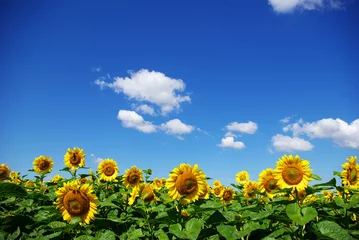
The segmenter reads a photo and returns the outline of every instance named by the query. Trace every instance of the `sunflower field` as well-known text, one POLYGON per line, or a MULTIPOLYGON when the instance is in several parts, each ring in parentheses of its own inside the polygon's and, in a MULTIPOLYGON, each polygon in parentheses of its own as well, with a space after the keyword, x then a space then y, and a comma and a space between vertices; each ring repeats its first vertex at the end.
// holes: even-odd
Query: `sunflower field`
POLYGON ((101 239, 105 240, 118 239, 213 239, 267 239, 359 239, 359 165, 355 156, 348 157, 334 174, 330 181, 318 184, 309 184, 313 180, 322 180, 310 169, 310 162, 294 155, 285 155, 277 161, 274 168, 263 169, 256 181, 251 181, 248 172, 242 170, 234 177, 237 182, 226 187, 217 179, 209 186, 208 178, 198 165, 182 164, 169 171, 169 175, 162 178, 152 178, 152 169, 143 170, 134 166, 121 174, 115 159, 102 159, 95 172, 85 166, 85 150, 78 148, 68 149, 64 157, 65 168, 60 170, 63 176, 57 174, 50 180, 45 180, 48 174, 52 171, 54 162, 51 157, 40 156, 33 161, 32 171, 36 174, 34 179, 29 179, 4 164, 0 164, 0 240, 29 239, 101 239))

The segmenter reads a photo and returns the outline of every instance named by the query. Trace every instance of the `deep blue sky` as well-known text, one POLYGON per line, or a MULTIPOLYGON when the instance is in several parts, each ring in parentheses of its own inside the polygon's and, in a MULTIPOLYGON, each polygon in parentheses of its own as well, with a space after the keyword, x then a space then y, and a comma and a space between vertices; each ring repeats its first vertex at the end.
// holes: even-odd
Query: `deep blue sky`
MULTIPOLYGON (((300 10, 289 13, 276 13, 266 0, 254 1, 214 1, 170 3, 166 1, 108 1, 102 4, 96 1, 1 1, 0 6, 0 77, 1 81, 0 100, 0 163, 7 163, 12 170, 24 172, 31 168, 33 159, 41 154, 51 156, 55 162, 55 171, 63 167, 63 156, 68 148, 77 146, 85 149, 87 166, 96 169, 95 158, 112 158, 118 161, 121 175, 128 166, 136 165, 143 169, 152 168, 155 177, 167 177, 170 170, 183 162, 198 163, 208 176, 227 183, 234 182, 237 171, 247 170, 254 181, 262 169, 275 166, 277 158, 288 152, 275 151, 270 140, 277 134, 293 137, 291 132, 283 133, 280 120, 291 115, 291 124, 301 119, 309 124, 325 118, 340 119, 350 124, 359 117, 358 99, 359 65, 359 3, 355 0, 341 9, 300 10), (165 115, 151 116, 136 112, 156 126, 173 119, 180 119, 183 123, 203 129, 208 135, 196 130, 182 135, 183 141, 162 131, 147 134, 132 128, 125 128, 117 117, 119 110, 135 111, 130 104, 141 104, 122 93, 117 94, 109 88, 101 89, 94 80, 109 75, 105 81, 112 82, 114 77, 130 77, 128 70, 136 72, 142 69, 160 72, 173 79, 182 79, 187 88, 180 94, 190 96, 191 102, 182 103, 179 110, 165 115), (254 121, 259 129, 253 134, 241 134, 235 140, 245 143, 244 150, 218 147, 226 132, 225 127, 232 122, 244 123, 254 121), (92 69, 101 67, 99 72, 92 69)), ((299 137, 315 146, 307 151, 294 150, 290 152, 309 160, 315 173, 328 180, 334 170, 339 170, 346 157, 358 154, 358 149, 338 145, 333 136, 322 139, 303 134, 299 137)))

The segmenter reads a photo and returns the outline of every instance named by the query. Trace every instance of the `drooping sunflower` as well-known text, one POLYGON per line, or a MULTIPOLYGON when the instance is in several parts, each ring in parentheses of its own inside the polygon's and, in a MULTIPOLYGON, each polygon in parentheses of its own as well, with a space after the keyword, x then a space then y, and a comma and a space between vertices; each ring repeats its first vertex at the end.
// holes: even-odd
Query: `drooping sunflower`
POLYGON ((153 184, 143 183, 141 183, 139 187, 138 193, 140 197, 145 201, 143 202, 150 202, 156 200, 157 200, 156 195, 155 197, 154 190, 155 188, 153 184))
POLYGON ((1 164, 0 167, 0 181, 2 181, 10 176, 10 172, 11 172, 9 168, 9 167, 4 164, 1 164))
POLYGON ((40 156, 36 158, 35 159, 33 162, 34 171, 39 174, 45 174, 51 172, 53 167, 54 162, 53 162, 52 158, 45 156, 40 156))
POLYGON ((52 181, 50 182, 57 183, 65 178, 58 174, 54 176, 51 180, 52 181))
POLYGON ((279 188, 277 181, 274 177, 274 170, 270 168, 264 170, 260 173, 258 181, 259 186, 259 190, 262 192, 265 192, 269 198, 273 198, 274 195, 271 192, 274 190, 278 190, 279 188))
POLYGON ((127 188, 134 187, 138 187, 143 180, 143 177, 142 170, 139 169, 135 166, 131 166, 133 167, 124 171, 126 172, 123 176, 123 182, 126 187, 127 188))
POLYGON ((203 193, 207 183, 205 178, 205 174, 199 169, 197 163, 193 167, 189 164, 184 164, 184 163, 173 169, 169 176, 170 176, 166 183, 166 187, 168 191, 169 196, 173 199, 177 199, 177 200, 181 199, 181 203, 185 204, 189 204, 191 202, 198 200, 199 196, 203 193))
POLYGON ((199 198, 202 199, 209 199, 210 197, 211 189, 209 185, 210 184, 206 184, 206 185, 202 194, 200 194, 199 198))
POLYGON ((83 153, 84 149, 79 149, 81 148, 74 147, 73 149, 69 148, 64 157, 64 161, 65 165, 66 166, 72 170, 78 170, 79 167, 84 167, 85 165, 85 159, 84 159, 86 155, 87 154, 83 153))
POLYGON ((57 199, 56 200, 57 207, 62 213, 63 219, 69 222, 71 221, 71 219, 77 216, 81 218, 82 223, 89 224, 91 220, 95 219, 94 215, 97 214, 97 196, 93 193, 92 186, 88 184, 81 185, 78 181, 75 180, 70 182, 64 183, 63 187, 59 188, 56 192, 57 199))
POLYGON ((221 195, 221 199, 222 203, 226 204, 230 204, 235 196, 236 195, 233 189, 229 187, 227 187, 223 189, 220 195, 221 195))
POLYGON ((101 161, 98 166, 98 174, 100 175, 100 179, 109 182, 116 181, 116 177, 117 177, 119 172, 118 167, 116 161, 108 158, 101 161))
POLYGON ((343 185, 350 186, 354 186, 359 183, 359 164, 356 163, 357 157, 355 156, 351 156, 347 158, 348 162, 346 162, 342 165, 343 169, 342 173, 341 171, 341 176, 343 185))
POLYGON ((274 172, 274 176, 277 181, 278 186, 282 189, 291 187, 295 188, 299 191, 303 191, 308 186, 308 182, 312 180, 311 176, 313 171, 309 167, 309 161, 301 159, 298 155, 294 156, 290 155, 285 155, 280 159, 276 162, 276 168, 274 172))
POLYGON ((212 193, 217 197, 220 197, 221 195, 221 193, 224 188, 224 186, 222 185, 218 185, 220 186, 217 186, 212 189, 212 193))
POLYGON ((247 198, 252 198, 256 196, 256 193, 255 193, 251 191, 259 190, 259 186, 257 182, 252 181, 248 181, 248 182, 244 184, 243 191, 244 196, 247 198))
POLYGON ((240 171, 242 172, 238 172, 236 175, 236 179, 237 183, 242 184, 240 185, 244 185, 249 179, 249 177, 250 177, 248 172, 246 171, 240 171))

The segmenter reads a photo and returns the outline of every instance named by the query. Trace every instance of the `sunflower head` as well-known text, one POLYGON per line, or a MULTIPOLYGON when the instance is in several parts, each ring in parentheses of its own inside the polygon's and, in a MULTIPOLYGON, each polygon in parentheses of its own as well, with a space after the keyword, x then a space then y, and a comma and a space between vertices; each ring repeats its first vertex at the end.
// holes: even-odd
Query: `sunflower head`
POLYGON ((162 187, 162 182, 159 178, 155 178, 153 181, 153 184, 156 189, 161 189, 162 187))
POLYGON ((12 171, 11 170, 9 177, 13 180, 20 178, 19 177, 19 173, 12 171))
POLYGON ((138 187, 143 180, 143 177, 142 170, 138 169, 135 165, 131 168, 124 171, 126 172, 123 176, 123 182, 126 187, 127 188, 134 187, 138 187))
POLYGON ((118 167, 116 161, 115 161, 112 159, 107 158, 107 159, 102 160, 98 166, 98 174, 100 175, 100 179, 108 182, 115 181, 116 181, 116 177, 117 177, 119 172, 118 167))
POLYGON ((222 183, 218 180, 216 180, 213 182, 213 186, 216 187, 222 186, 222 183))
POLYGON ((94 216, 97 212, 97 198, 92 189, 91 185, 87 184, 82 185, 77 181, 75 180, 70 182, 64 183, 63 187, 59 188, 56 192, 57 199, 56 201, 57 207, 62 213, 63 219, 69 222, 71 221, 71 219, 77 216, 81 218, 82 223, 89 224, 92 219, 93 221, 94 216))
POLYGON ((144 201, 145 202, 150 202, 156 200, 157 200, 154 193, 154 188, 155 188, 153 184, 149 184, 141 183, 138 192, 141 197, 144 201))
POLYGON ((274 196, 271 192, 274 190, 278 190, 279 188, 277 181, 274 177, 274 170, 270 168, 264 170, 260 173, 258 182, 259 186, 259 190, 266 193, 268 197, 272 198, 274 196))
POLYGON ((233 198, 235 197, 235 193, 233 189, 229 187, 226 187, 225 189, 224 187, 220 194, 222 203, 226 204, 230 204, 231 203, 233 198))
POLYGON ((203 191, 203 193, 199 195, 199 198, 202 199, 209 199, 210 197, 211 189, 209 185, 207 183, 203 191))
POLYGON ((334 200, 334 192, 333 190, 331 191, 324 190, 322 193, 323 195, 325 200, 331 202, 334 200))
POLYGON ((166 178, 161 178, 162 187, 165 187, 166 185, 166 178))
POLYGON ((224 186, 223 185, 219 185, 219 186, 213 188, 212 191, 212 192, 216 197, 220 197, 221 195, 221 193, 224 188, 224 186))
POLYGON ((52 181, 50 182, 57 183, 65 178, 58 174, 54 176, 51 180, 52 181))
POLYGON ((34 171, 39 174, 45 174, 51 172, 53 167, 54 162, 53 161, 50 157, 44 156, 40 156, 36 158, 35 159, 33 162, 34 171))
POLYGON ((257 182, 252 181, 248 181, 248 182, 244 184, 243 191, 245 197, 248 198, 254 198, 256 195, 257 194, 252 191, 259 190, 259 186, 257 182))
POLYGON ((136 200, 136 199, 139 195, 139 189, 137 188, 132 188, 132 190, 129 198, 128 199, 128 203, 130 206, 133 205, 136 200))
POLYGON ((10 171, 9 167, 4 164, 1 164, 0 167, 0 181, 2 181, 10 176, 10 171))
POLYGON ((177 168, 173 169, 170 175, 169 179, 167 179, 166 186, 169 196, 173 199, 181 200, 182 203, 187 204, 194 201, 198 200, 199 196, 204 192, 204 189, 207 183, 206 182, 205 175, 202 170, 198 169, 198 165, 196 163, 193 167, 189 164, 180 164, 177 168))
POLYGON ((282 189, 291 187, 295 188, 299 191, 305 190, 308 185, 308 182, 312 180, 311 176, 313 171, 309 167, 309 161, 301 159, 298 155, 294 156, 290 155, 285 155, 280 159, 279 159, 276 165, 276 168, 274 172, 274 177, 277 181, 278 186, 282 189))
POLYGON ((241 184, 242 185, 243 185, 248 181, 250 176, 249 175, 247 171, 240 171, 242 172, 238 172, 236 175, 236 179, 237 183, 241 184))
POLYGON ((64 157, 64 162, 66 166, 72 170, 78 170, 79 167, 84 167, 85 165, 85 158, 86 154, 82 152, 85 150, 75 147, 73 149, 69 148, 64 157))
POLYGON ((351 156, 347 158, 348 162, 345 163, 341 166, 343 167, 343 171, 341 172, 341 176, 343 185, 351 186, 351 187, 356 185, 359 184, 359 164, 356 163, 357 157, 355 156, 351 156))

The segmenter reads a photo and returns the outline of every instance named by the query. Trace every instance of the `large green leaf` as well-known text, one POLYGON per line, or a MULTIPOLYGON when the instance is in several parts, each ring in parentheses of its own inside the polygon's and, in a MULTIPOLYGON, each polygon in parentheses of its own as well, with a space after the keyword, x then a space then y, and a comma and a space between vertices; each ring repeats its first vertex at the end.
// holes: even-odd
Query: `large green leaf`
POLYGON ((300 225, 304 225, 306 224, 315 218, 318 214, 316 210, 314 208, 310 207, 306 207, 302 209, 295 203, 293 203, 286 206, 286 212, 289 218, 295 222, 300 225))
POLYGON ((18 185, 13 183, 3 182, 5 183, 0 183, 0 197, 26 197, 27 195, 27 193, 25 189, 18 185))
POLYGON ((201 230, 204 226, 204 222, 198 219, 193 218, 186 222, 185 226, 186 230, 186 234, 189 239, 193 240, 197 239, 199 234, 201 230))
POLYGON ((235 240, 241 238, 237 236, 238 232, 235 226, 223 225, 219 225, 221 226, 217 226, 217 230, 225 239, 230 240, 235 240))
POLYGON ((134 229, 133 231, 129 231, 127 234, 128 236, 128 240, 135 240, 140 238, 144 236, 141 229, 134 229))
POLYGON ((316 224, 316 227, 322 235, 323 235, 330 238, 331 239, 350 240, 354 239, 354 238, 350 236, 348 232, 342 228, 336 223, 331 221, 323 221, 316 224))
POLYGON ((179 238, 182 239, 186 239, 187 236, 183 230, 182 232, 182 228, 180 224, 178 223, 176 224, 174 224, 170 225, 169 230, 169 232, 173 234, 179 238))
POLYGON ((116 240, 116 236, 114 232, 109 230, 103 230, 98 232, 97 232, 95 236, 96 239, 99 240, 116 240))
POLYGON ((18 227, 16 231, 9 235, 8 234, 7 240, 14 240, 18 237, 20 236, 20 228, 18 227))
POLYGON ((218 223, 225 222, 228 220, 222 215, 224 214, 220 213, 217 209, 207 220, 206 223, 209 224, 213 224, 218 223))
POLYGON ((349 199, 348 203, 345 203, 343 199, 339 197, 335 197, 334 200, 336 204, 337 205, 343 208, 349 209, 353 207, 359 203, 359 195, 354 195, 349 199))
POLYGON ((158 240, 169 240, 169 239, 166 233, 161 229, 157 230, 154 234, 158 240))

